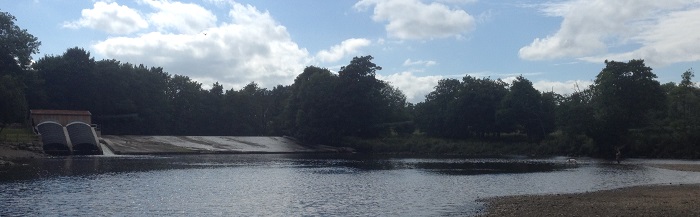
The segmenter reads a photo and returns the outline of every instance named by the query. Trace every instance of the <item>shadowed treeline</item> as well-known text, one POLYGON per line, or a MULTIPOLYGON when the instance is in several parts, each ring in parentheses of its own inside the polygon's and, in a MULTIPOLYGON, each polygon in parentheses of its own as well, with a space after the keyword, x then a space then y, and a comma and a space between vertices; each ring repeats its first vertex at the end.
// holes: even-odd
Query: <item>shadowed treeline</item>
POLYGON ((408 103, 403 93, 386 82, 376 79, 376 72, 382 68, 372 62, 372 56, 356 57, 337 73, 314 66, 307 67, 297 77, 292 85, 279 85, 271 89, 263 88, 252 82, 243 88, 226 90, 217 82, 209 89, 204 89, 201 84, 185 76, 169 74, 159 67, 149 67, 112 60, 94 60, 84 48, 71 48, 61 55, 47 55, 31 63, 31 55, 36 53, 40 44, 37 38, 14 25, 14 16, 2 12, 0 19, 10 25, 3 25, 2 47, 0 54, 0 109, 2 126, 27 120, 28 109, 52 109, 89 110, 93 115, 94 122, 100 124, 104 134, 139 135, 292 136, 305 143, 352 146, 367 151, 395 152, 400 151, 453 153, 462 150, 517 150, 523 154, 555 154, 612 157, 618 149, 626 156, 699 158, 700 154, 700 91, 693 81, 693 71, 689 70, 682 74, 680 83, 659 84, 651 68, 645 65, 643 60, 631 60, 627 62, 607 61, 593 84, 569 95, 537 91, 529 80, 521 76, 509 84, 498 79, 466 77, 460 79, 442 79, 424 101, 415 105, 408 103))

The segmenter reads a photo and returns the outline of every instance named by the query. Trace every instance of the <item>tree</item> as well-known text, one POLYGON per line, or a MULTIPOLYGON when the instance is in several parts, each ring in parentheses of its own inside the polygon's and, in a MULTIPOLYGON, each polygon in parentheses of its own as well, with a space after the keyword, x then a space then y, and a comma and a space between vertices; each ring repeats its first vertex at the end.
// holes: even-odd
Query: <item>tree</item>
POLYGON ((265 112, 267 117, 266 122, 267 135, 273 135, 280 136, 285 135, 285 122, 284 118, 285 110, 286 106, 288 103, 291 93, 291 86, 277 85, 269 92, 268 97, 269 98, 267 107, 265 112))
POLYGON ((555 146, 558 146, 560 153, 570 155, 579 155, 583 154, 588 155, 597 152, 589 137, 596 128, 595 123, 595 108, 592 102, 592 89, 578 90, 574 93, 558 100, 558 106, 555 107, 556 121, 557 129, 561 131, 560 139, 555 146))
POLYGON ((15 24, 16 18, 8 12, 0 12, 0 75, 10 74, 15 75, 19 73, 23 70, 29 69, 32 60, 31 55, 38 53, 39 49, 38 49, 41 44, 36 37, 28 33, 26 29, 22 29, 15 24))
POLYGON ((338 76, 334 75, 327 69, 313 66, 309 66, 297 77, 292 85, 288 102, 284 112, 286 129, 285 131, 306 143, 313 144, 323 144, 332 145, 337 143, 344 134, 342 131, 342 122, 339 109, 340 107, 340 100, 337 96, 338 87, 340 82, 338 76))
POLYGON ((25 97, 22 90, 19 86, 19 82, 15 81, 10 75, 0 76, 0 114, 2 114, 0 117, 0 133, 8 124, 13 123, 21 122, 25 119, 26 111, 27 111, 25 97))
POLYGON ((60 56, 46 56, 40 59, 34 64, 34 68, 38 71, 39 76, 46 82, 44 87, 47 95, 47 109, 63 109, 86 110, 92 110, 94 104, 92 103, 98 88, 94 82, 96 78, 95 73, 95 63, 94 58, 90 57, 90 53, 82 48, 75 47, 69 49, 60 56))
POLYGON ((592 91, 588 89, 583 91, 578 91, 562 99, 557 108, 556 117, 557 117, 556 122, 559 129, 563 132, 570 135, 585 134, 591 134, 587 131, 594 128, 594 106, 592 103, 592 91))
POLYGON ((548 122, 554 120, 548 116, 554 111, 549 111, 549 114, 545 114, 545 110, 543 106, 542 94, 534 88, 531 82, 522 76, 519 76, 512 82, 509 93, 504 98, 502 102, 501 108, 498 113, 498 119, 500 126, 505 129, 512 128, 518 129, 526 133, 531 140, 540 140, 551 131, 553 127, 548 127, 548 122))
POLYGON ((691 68, 682 74, 682 81, 670 91, 669 95, 670 99, 669 112, 670 117, 673 121, 672 125, 673 125, 681 131, 685 131, 697 124, 699 120, 698 114, 700 109, 700 96, 697 88, 692 81, 694 74, 691 68))
POLYGON ((435 89, 426 96, 426 101, 416 104, 416 121, 420 130, 431 136, 451 138, 459 138, 463 133, 454 126, 458 125, 454 103, 459 96, 461 85, 460 81, 456 79, 441 79, 435 89))
POLYGON ((406 122, 411 120, 409 112, 407 109, 408 105, 405 94, 400 90, 398 88, 394 87, 388 83, 382 82, 381 97, 382 105, 381 104, 382 111, 379 111, 383 114, 382 119, 383 125, 389 126, 393 126, 399 122, 406 122))
POLYGON ((672 88, 669 94, 668 122, 670 127, 674 132, 676 141, 674 143, 692 147, 694 145, 695 151, 700 151, 700 145, 696 145, 700 138, 700 90, 692 80, 694 73, 691 68, 682 74, 682 80, 679 85, 672 88))
POLYGON ((455 106, 456 106, 457 118, 460 122, 458 128, 462 130, 465 137, 473 134, 482 138, 486 137, 486 133, 497 133, 501 131, 496 126, 496 114, 504 97, 508 92, 506 83, 500 80, 492 80, 489 78, 478 79, 470 76, 465 76, 462 81, 458 96, 455 106))
POLYGON ((15 24, 16 18, 8 12, 0 12, 0 132, 7 123, 21 122, 24 119, 27 112, 27 107, 26 92, 28 88, 27 84, 33 84, 35 80, 32 73, 23 73, 29 71, 32 58, 32 54, 38 53, 38 48, 41 44, 36 37, 28 33, 26 29, 22 29, 15 24))
POLYGON ((606 61, 606 66, 597 76, 592 87, 593 93, 593 102, 596 108, 595 115, 596 123, 591 136, 599 147, 599 151, 606 153, 614 153, 613 149, 624 147, 622 139, 627 135, 629 130, 633 128, 641 128, 646 126, 651 120, 651 115, 653 111, 662 109, 665 101, 664 93, 659 82, 655 80, 657 76, 653 73, 651 68, 644 65, 644 60, 631 60, 626 63, 613 61, 606 61))
POLYGON ((339 78, 340 82, 338 91, 341 107, 336 111, 341 118, 344 135, 363 137, 375 137, 382 133, 375 128, 383 122, 383 119, 382 90, 386 85, 375 78, 376 71, 383 69, 372 62, 373 56, 364 56, 360 57, 354 57, 350 64, 341 68, 339 72, 339 78))
POLYGON ((201 135, 202 133, 201 129, 206 128, 204 125, 208 124, 203 121, 202 116, 205 115, 203 110, 202 97, 205 91, 202 88, 200 83, 190 80, 188 76, 175 75, 168 83, 168 87, 167 91, 169 99, 172 104, 172 125, 169 131, 176 135, 201 135))

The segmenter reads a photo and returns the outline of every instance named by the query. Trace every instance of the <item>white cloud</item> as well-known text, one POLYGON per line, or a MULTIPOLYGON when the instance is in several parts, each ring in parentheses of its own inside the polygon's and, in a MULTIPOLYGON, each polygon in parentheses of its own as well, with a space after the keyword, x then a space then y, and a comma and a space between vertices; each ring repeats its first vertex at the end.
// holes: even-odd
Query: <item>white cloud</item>
POLYGON ((317 59, 323 62, 335 62, 341 59, 347 55, 353 54, 357 52, 360 48, 368 46, 372 43, 370 40, 362 38, 352 38, 344 41, 340 44, 332 47, 328 50, 323 50, 318 52, 316 56, 317 59))
MULTIPOLYGON (((462 76, 455 75, 449 76, 435 75, 437 76, 415 76, 412 71, 406 71, 385 76, 377 74, 378 79, 389 82, 393 86, 399 88, 407 97, 407 101, 415 104, 416 103, 424 101, 426 95, 433 91, 439 80, 451 77, 456 77, 460 81, 462 76)), ((593 83, 592 81, 580 80, 555 81, 545 80, 532 81, 534 89, 543 92, 555 91, 553 92, 564 95, 569 94, 586 89, 593 83)), ((500 79, 507 84, 511 84, 520 74, 516 75, 512 74, 501 74, 500 78, 492 78, 495 79, 500 79)), ((490 72, 483 72, 479 73, 468 73, 471 77, 481 78, 492 77, 489 75, 496 75, 490 72)))
POLYGON ((198 33, 204 30, 215 26, 217 20, 215 15, 210 11, 198 5, 190 3, 174 2, 167 0, 143 0, 143 2, 157 10, 157 12, 148 15, 148 20, 162 32, 173 30, 177 33, 198 33))
MULTIPOLYGON (((254 6, 231 3, 230 18, 230 23, 225 23, 193 33, 192 25, 180 33, 154 32, 140 35, 136 37, 115 37, 100 41, 93 45, 94 50, 101 55, 137 64, 141 63, 153 66, 161 66, 167 71, 174 74, 186 75, 201 82, 218 81, 223 84, 229 84, 228 88, 240 88, 251 81, 255 81, 263 87, 271 87, 278 84, 291 84, 295 76, 302 71, 304 67, 309 61, 309 53, 292 41, 290 36, 285 27, 279 24, 266 12, 260 12, 254 6)), ((197 27, 204 27, 209 24, 197 27)), ((176 2, 171 4, 181 4, 176 2)))
POLYGON ((478 1, 476 0, 438 0, 438 2, 441 2, 451 4, 463 4, 474 3, 478 1))
POLYGON ((606 59, 626 60, 636 58, 643 58, 655 63, 664 64, 685 61, 693 61, 700 60, 700 46, 697 42, 700 37, 699 20, 696 18, 700 16, 698 0, 671 0, 667 1, 645 0, 624 0, 616 1, 594 0, 572 0, 561 2, 541 5, 544 15, 562 17, 563 21, 558 31, 543 38, 535 38, 531 44, 520 49, 519 55, 522 59, 536 60, 572 57, 588 61, 599 62, 606 59), (609 50, 622 49, 626 47, 638 47, 631 51, 609 54, 609 50))
POLYGON ((76 29, 85 27, 100 30, 112 34, 127 34, 135 32, 148 27, 148 23, 141 16, 138 12, 126 6, 121 6, 117 3, 95 2, 92 9, 83 9, 81 13, 81 18, 76 21, 63 23, 63 27, 76 29))
POLYGON ((614 53, 582 58, 580 59, 599 63, 607 59, 622 61, 632 59, 644 59, 648 64, 655 65, 665 65, 680 62, 687 62, 700 60, 700 27, 700 8, 695 8, 690 10, 671 12, 659 18, 658 22, 653 25, 646 31, 633 38, 643 45, 639 48, 630 52, 614 53))
POLYGON ((411 66, 416 65, 431 66, 437 64, 437 62, 432 60, 419 60, 413 61, 409 58, 404 61, 403 66, 411 66))
POLYGON ((377 73, 377 78, 388 82, 393 86, 401 90, 407 97, 407 101, 412 103, 416 103, 420 102, 424 100, 426 95, 431 92, 438 83, 439 80, 443 78, 443 76, 425 76, 421 77, 413 75, 413 72, 407 71, 384 76, 377 73))
POLYGON ((415 40, 454 37, 461 37, 465 34, 473 29, 475 25, 475 19, 464 10, 451 8, 442 3, 435 2, 428 4, 423 3, 417 0, 388 0, 384 1, 376 0, 360 0, 354 7, 361 10, 374 6, 373 20, 377 22, 387 21, 385 28, 389 37, 393 38, 415 40))

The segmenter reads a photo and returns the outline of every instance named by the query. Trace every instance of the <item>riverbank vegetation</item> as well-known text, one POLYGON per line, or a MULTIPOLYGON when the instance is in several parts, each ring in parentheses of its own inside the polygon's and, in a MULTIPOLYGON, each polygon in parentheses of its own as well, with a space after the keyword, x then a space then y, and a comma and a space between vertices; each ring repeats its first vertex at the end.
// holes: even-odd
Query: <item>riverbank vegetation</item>
POLYGON ((404 94, 389 83, 376 79, 375 74, 382 68, 373 62, 372 56, 356 57, 337 73, 324 68, 309 66, 302 71, 291 85, 279 85, 270 89, 258 86, 254 81, 242 88, 225 90, 221 84, 215 83, 208 88, 186 76, 169 74, 162 68, 133 64, 111 59, 96 60, 83 48, 69 48, 61 55, 47 55, 32 63, 31 55, 37 53, 40 43, 38 39, 14 24, 15 18, 8 13, 1 13, 3 47, 0 51, 0 128, 11 123, 26 122, 30 109, 54 109, 89 110, 93 115, 93 122, 99 124, 104 134, 158 135, 293 136, 308 144, 321 144, 353 147, 360 151, 397 153, 402 152, 420 153, 574 155, 612 157, 618 149, 628 157, 655 157, 700 158, 700 90, 693 80, 694 72, 690 69, 682 73, 680 83, 659 84, 651 68, 646 66, 643 60, 605 61, 605 66, 595 78, 594 84, 567 95, 537 91, 526 77, 520 76, 510 83, 497 79, 465 76, 461 79, 442 79, 424 101, 416 104, 407 103, 404 94))

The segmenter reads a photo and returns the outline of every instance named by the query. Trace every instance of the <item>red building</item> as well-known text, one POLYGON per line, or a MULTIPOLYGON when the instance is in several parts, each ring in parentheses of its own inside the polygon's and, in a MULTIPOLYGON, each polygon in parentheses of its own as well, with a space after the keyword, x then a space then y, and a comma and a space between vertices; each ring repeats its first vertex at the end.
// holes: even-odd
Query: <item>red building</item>
POLYGON ((46 121, 51 121, 56 122, 63 126, 67 126, 69 124, 73 122, 82 122, 91 125, 91 114, 89 111, 69 110, 36 110, 32 109, 34 110, 30 110, 30 120, 33 127, 37 126, 36 125, 46 121))

